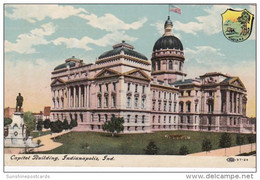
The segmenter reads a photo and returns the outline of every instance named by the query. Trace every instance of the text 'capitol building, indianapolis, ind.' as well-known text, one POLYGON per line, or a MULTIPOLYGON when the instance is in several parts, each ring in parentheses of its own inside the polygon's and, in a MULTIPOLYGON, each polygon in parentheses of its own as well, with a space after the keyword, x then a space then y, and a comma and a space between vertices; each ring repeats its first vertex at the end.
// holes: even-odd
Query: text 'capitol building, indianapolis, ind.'
POLYGON ((183 46, 180 40, 172 34, 172 29, 173 25, 169 16, 164 25, 165 33, 154 44, 151 61, 142 54, 134 50, 134 47, 124 41, 118 44, 114 45, 112 50, 105 52, 99 56, 95 63, 86 64, 81 60, 74 57, 66 59, 64 63, 57 66, 52 73, 51 82, 52 99, 51 120, 69 120, 76 119, 79 125, 72 130, 79 131, 91 131, 102 132, 102 126, 105 121, 109 121, 113 117, 124 117, 124 131, 121 133, 148 133, 158 131, 180 130, 225 132, 248 133, 254 132, 254 127, 246 116, 246 106, 247 100, 245 87, 239 78, 217 72, 210 72, 193 79, 185 79, 186 74, 183 70, 185 60, 183 46))

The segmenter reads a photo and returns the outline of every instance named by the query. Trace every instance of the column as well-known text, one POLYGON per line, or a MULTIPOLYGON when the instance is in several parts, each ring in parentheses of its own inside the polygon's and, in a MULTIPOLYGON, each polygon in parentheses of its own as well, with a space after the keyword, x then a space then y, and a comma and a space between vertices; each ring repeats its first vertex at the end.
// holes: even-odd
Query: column
POLYGON ((230 97, 230 93, 227 89, 226 94, 226 113, 229 113, 230 111, 230 100, 229 102, 230 97))
POLYGON ((77 107, 81 107, 81 85, 77 87, 79 88, 78 95, 78 102, 79 106, 77 107))
POLYGON ((70 107, 69 106, 69 89, 70 88, 66 87, 66 103, 67 101, 66 108, 70 107))
POLYGON ((52 101, 53 101, 53 109, 55 109, 55 90, 52 91, 52 95, 54 95, 52 96, 53 98, 52 98, 52 101), (53 99, 54 99, 54 100, 53 99))
POLYGON ((71 108, 71 87, 68 87, 68 108, 71 108))
POLYGON ((84 107, 87 107, 87 97, 86 99, 87 93, 87 87, 88 86, 84 85, 84 107))
POLYGON ((90 85, 88 85, 87 88, 88 98, 87 96, 88 101, 87 102, 87 106, 90 107, 90 85))
POLYGON ((76 86, 73 86, 73 106, 75 109, 76 105, 76 86))
POLYGON ((243 97, 241 93, 240 95, 240 103, 239 101, 240 105, 240 114, 242 114, 242 104, 243 106, 242 101, 242 97, 243 97))

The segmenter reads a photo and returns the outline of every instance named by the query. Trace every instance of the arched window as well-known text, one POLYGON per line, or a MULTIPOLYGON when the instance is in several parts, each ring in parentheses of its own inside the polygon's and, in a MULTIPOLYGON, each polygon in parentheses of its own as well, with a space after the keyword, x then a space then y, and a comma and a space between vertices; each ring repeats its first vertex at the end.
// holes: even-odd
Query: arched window
POLYGON ((169 69, 172 70, 173 68, 173 64, 171 60, 169 62, 169 69))

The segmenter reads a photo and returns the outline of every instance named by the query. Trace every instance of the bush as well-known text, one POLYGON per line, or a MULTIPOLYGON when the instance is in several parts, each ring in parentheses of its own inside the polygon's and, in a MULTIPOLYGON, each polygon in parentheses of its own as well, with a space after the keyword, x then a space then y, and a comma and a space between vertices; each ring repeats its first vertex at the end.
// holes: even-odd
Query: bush
POLYGON ((12 123, 12 119, 10 118, 6 118, 5 116, 4 121, 4 126, 7 126, 11 124, 12 123))
POLYGON ((109 121, 105 122, 103 126, 103 130, 108 132, 111 133, 112 136, 116 135, 115 134, 115 133, 119 133, 124 130, 124 125, 123 127, 124 119, 122 118, 113 117, 112 116, 111 121, 109 121))
POLYGON ((155 145, 156 144, 152 141, 150 142, 149 143, 146 148, 147 149, 144 149, 145 154, 153 155, 158 154, 159 148, 155 145))
POLYGON ((180 148, 179 153, 181 155, 187 155, 189 152, 188 148, 186 148, 188 147, 184 145, 180 148))
POLYGON ((52 132, 54 133, 58 133, 62 131, 63 129, 63 124, 60 120, 56 120, 58 121, 51 122, 50 127, 52 132))
POLYGON ((50 119, 45 119, 44 123, 44 127, 45 129, 49 129, 50 127, 51 122, 50 119))
POLYGON ((71 129, 77 126, 78 124, 77 125, 77 120, 73 120, 73 118, 70 123, 69 128, 71 129))
POLYGON ((212 149, 212 145, 210 140, 208 139, 204 139, 202 143, 202 151, 206 151, 206 153, 212 149))
POLYGON ((69 128, 69 124, 67 120, 68 119, 64 119, 63 124, 63 128, 64 130, 68 130, 69 128))
POLYGON ((37 127, 36 127, 38 131, 42 131, 43 125, 43 120, 41 119, 39 119, 37 123, 37 127))

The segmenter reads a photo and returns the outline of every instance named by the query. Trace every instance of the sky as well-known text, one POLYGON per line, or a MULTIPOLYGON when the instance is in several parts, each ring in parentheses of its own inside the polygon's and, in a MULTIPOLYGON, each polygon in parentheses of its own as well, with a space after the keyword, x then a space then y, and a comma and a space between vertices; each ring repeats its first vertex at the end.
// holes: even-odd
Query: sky
MULTIPOLYGON (((40 112, 44 106, 51 106, 51 92, 50 87, 51 79, 51 73, 56 66, 63 63, 65 59, 74 56, 80 59, 83 59, 84 63, 93 63, 99 55, 106 51, 111 50, 113 45, 124 40, 128 43, 134 46, 136 51, 140 52, 150 59, 154 43, 162 36, 164 23, 168 15, 168 4, 146 4, 116 5, 109 4, 105 5, 75 4, 30 5, 26 4, 14 5, 10 5, 6 4, 4 8, 4 47, 5 53, 4 70, 5 80, 4 89, 5 107, 15 107, 16 97, 20 91, 24 99, 24 111, 40 112)), ((227 73, 233 76, 239 76, 247 88, 248 99, 247 110, 247 115, 250 117, 255 116, 256 72, 255 22, 253 22, 253 29, 250 38, 243 42, 235 43, 226 39, 222 31, 222 21, 221 14, 229 8, 238 10, 246 9, 255 15, 255 6, 249 5, 178 5, 182 12, 180 15, 170 11, 170 16, 173 23, 173 34, 183 42, 185 59, 184 70, 187 74, 187 78, 194 78, 209 72, 218 72, 227 73)))

